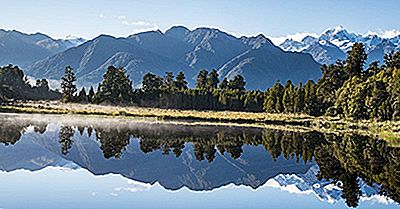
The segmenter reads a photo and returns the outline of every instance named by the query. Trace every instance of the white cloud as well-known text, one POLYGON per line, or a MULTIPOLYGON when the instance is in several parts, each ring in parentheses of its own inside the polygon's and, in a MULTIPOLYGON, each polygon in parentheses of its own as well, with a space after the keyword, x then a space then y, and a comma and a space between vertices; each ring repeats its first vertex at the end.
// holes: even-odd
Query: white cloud
POLYGON ((307 36, 318 37, 318 34, 312 33, 305 32, 301 33, 297 33, 289 35, 278 37, 269 37, 271 40, 275 45, 280 45, 282 43, 287 39, 292 39, 296 41, 301 41, 303 38, 307 36))
POLYGON ((103 14, 99 14, 100 19, 101 18, 105 18, 105 15, 103 14))
POLYGON ((122 15, 117 17, 119 19, 126 19, 126 16, 122 15))
POLYGON ((381 30, 377 32, 369 31, 365 34, 368 35, 377 35, 383 38, 392 38, 396 36, 400 35, 400 30, 397 30, 393 29, 391 30, 387 30, 383 31, 381 30))
POLYGON ((124 24, 122 25, 133 27, 133 33, 146 32, 144 31, 156 30, 160 29, 157 25, 153 23, 147 22, 140 20, 130 20, 124 16, 124 18, 119 17, 118 19, 122 20, 121 24, 124 24))

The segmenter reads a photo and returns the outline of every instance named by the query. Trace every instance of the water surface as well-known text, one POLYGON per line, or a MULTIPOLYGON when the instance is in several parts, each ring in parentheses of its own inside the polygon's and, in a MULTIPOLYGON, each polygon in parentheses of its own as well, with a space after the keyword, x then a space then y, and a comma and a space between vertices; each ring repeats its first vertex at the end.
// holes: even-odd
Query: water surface
POLYGON ((0 119, 0 191, 1 196, 0 207, 5 209, 24 208, 211 208, 343 208, 351 207, 364 208, 398 208, 400 199, 400 149, 388 145, 385 141, 355 134, 338 135, 315 132, 304 132, 257 128, 201 125, 188 125, 103 118, 85 118, 81 117, 1 114, 0 119))

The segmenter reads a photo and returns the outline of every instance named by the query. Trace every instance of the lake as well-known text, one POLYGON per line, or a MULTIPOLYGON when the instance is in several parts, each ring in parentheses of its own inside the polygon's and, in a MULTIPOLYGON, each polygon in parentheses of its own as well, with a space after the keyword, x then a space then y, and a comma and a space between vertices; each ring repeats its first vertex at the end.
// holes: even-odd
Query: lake
POLYGON ((352 133, 344 134, 328 134, 312 131, 285 129, 230 126, 217 126, 185 123, 104 118, 100 117, 33 115, 23 114, 0 114, 0 208, 7 209, 38 208, 42 209, 67 208, 81 209, 96 208, 163 208, 170 209, 189 208, 302 208, 306 209, 319 208, 399 208, 400 194, 400 148, 390 145, 385 141, 370 137, 352 133))

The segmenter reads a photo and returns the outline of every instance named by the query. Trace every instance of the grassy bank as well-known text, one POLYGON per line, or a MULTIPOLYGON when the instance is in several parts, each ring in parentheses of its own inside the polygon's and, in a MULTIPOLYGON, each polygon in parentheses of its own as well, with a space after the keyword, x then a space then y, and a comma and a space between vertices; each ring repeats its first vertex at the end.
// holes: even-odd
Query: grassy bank
POLYGON ((392 121, 380 122, 367 120, 361 121, 354 121, 328 117, 315 117, 299 114, 282 114, 260 113, 241 112, 225 111, 209 111, 177 110, 152 108, 134 107, 110 106, 87 104, 82 104, 70 103, 66 104, 58 102, 43 102, 30 102, 7 104, 0 106, 0 112, 17 113, 63 114, 91 115, 104 116, 115 116, 127 118, 145 118, 157 120, 179 121, 183 121, 187 123, 212 123, 216 125, 221 124, 231 124, 247 126, 275 126, 281 128, 285 127, 288 129, 301 129, 314 130, 324 132, 333 132, 337 133, 352 132, 358 132, 358 133, 378 136, 387 140, 394 144, 400 144, 400 121, 392 121))

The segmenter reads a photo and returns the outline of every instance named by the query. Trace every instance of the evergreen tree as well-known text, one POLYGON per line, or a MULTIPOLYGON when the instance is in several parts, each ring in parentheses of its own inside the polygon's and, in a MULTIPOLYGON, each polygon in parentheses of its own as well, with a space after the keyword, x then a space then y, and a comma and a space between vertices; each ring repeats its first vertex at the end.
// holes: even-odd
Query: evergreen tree
POLYGON ((303 86, 301 82, 300 82, 298 86, 295 90, 294 99, 294 111, 295 113, 299 113, 303 112, 304 106, 304 99, 305 95, 303 86))
POLYGON ((363 43, 355 43, 352 47, 348 54, 346 61, 345 60, 346 65, 346 69, 350 76, 359 76, 363 70, 363 67, 367 59, 367 55, 365 51, 365 49, 363 43))
POLYGON ((99 85, 99 89, 95 96, 96 103, 106 102, 111 103, 128 103, 132 101, 133 95, 132 82, 126 74, 125 70, 122 68, 116 68, 113 66, 109 66, 106 72, 103 77, 103 81, 99 85))
POLYGON ((182 90, 184 90, 188 88, 187 84, 188 84, 186 80, 185 76, 183 72, 179 72, 177 76, 176 77, 175 85, 177 89, 182 90))
POLYGON ((387 68, 393 68, 391 69, 398 68, 399 70, 400 66, 400 51, 396 51, 398 52, 393 52, 384 55, 384 62, 387 68))
POLYGON ((285 85, 284 88, 283 100, 282 101, 284 109, 284 112, 289 113, 293 113, 294 111, 294 87, 291 81, 292 80, 288 80, 285 85))
POLYGON ((316 85, 313 80, 308 80, 304 87, 305 98, 304 101, 304 113, 315 116, 320 114, 320 108, 318 104, 318 100, 316 94, 316 85))
POLYGON ((204 70, 201 70, 198 75, 197 77, 196 84, 196 89, 202 90, 206 89, 207 85, 207 83, 208 71, 204 70))
POLYGON ((88 93, 88 102, 91 103, 93 102, 93 100, 95 93, 93 87, 91 86, 88 93))
POLYGON ((393 78, 392 83, 393 89, 391 95, 391 102, 393 111, 392 116, 392 118, 397 119, 399 119, 400 117, 400 68, 397 68, 393 70, 393 78))
POLYGON ((168 91, 171 92, 175 90, 176 89, 175 85, 174 76, 172 72, 167 72, 165 76, 164 75, 163 84, 163 89, 168 91))
POLYGON ((142 88, 144 92, 156 92, 160 90, 162 86, 163 82, 163 79, 160 77, 156 75, 151 73, 148 73, 144 75, 142 83, 142 88))
POLYGON ((77 101, 82 103, 86 103, 90 100, 88 100, 88 96, 87 96, 85 88, 82 88, 78 95, 77 100, 77 101))
POLYGON ((207 88, 212 89, 216 89, 218 86, 219 81, 218 76, 219 76, 216 70, 214 69, 208 74, 207 83, 207 88))
POLYGON ((283 111, 283 105, 282 103, 284 87, 282 85, 279 80, 278 80, 271 89, 267 90, 266 101, 264 101, 264 109, 266 112, 273 113, 279 113, 283 111))
POLYGON ((73 71, 72 67, 68 66, 65 68, 64 75, 61 79, 62 98, 63 101, 66 102, 72 102, 74 99, 75 94, 77 90, 75 83, 76 81, 76 77, 73 71))
POLYGON ((234 90, 245 91, 245 87, 246 83, 242 75, 238 74, 240 75, 236 75, 233 80, 230 81, 229 84, 230 89, 234 90))
POLYGON ((229 82, 227 78, 224 78, 221 82, 219 86, 219 89, 228 89, 229 87, 229 82))

